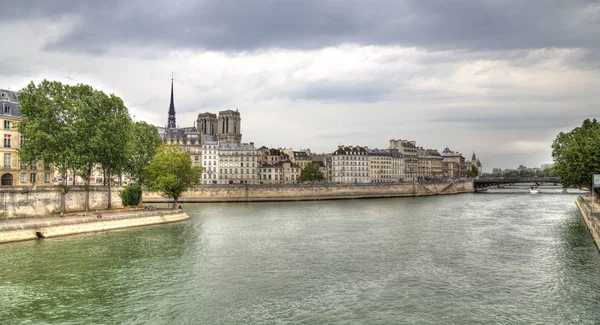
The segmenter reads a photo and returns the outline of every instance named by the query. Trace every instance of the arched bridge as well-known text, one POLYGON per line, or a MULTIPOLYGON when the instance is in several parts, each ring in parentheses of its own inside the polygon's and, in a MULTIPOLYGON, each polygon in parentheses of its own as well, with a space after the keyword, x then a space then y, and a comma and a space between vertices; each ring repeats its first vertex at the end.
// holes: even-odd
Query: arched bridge
POLYGON ((529 183, 534 183, 538 185, 545 183, 557 184, 561 183, 561 179, 558 177, 534 177, 512 178, 505 178, 500 177, 496 178, 487 178, 477 179, 473 181, 475 188, 481 188, 493 186, 498 186, 504 184, 529 183))

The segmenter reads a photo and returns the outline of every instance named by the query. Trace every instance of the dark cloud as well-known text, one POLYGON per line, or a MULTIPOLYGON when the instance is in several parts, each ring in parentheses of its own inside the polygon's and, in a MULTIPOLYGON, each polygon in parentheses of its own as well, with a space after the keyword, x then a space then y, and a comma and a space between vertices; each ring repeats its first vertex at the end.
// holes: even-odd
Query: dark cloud
POLYGON ((225 0, 169 1, 96 1, 74 0, 53 1, 35 0, 9 0, 3 7, 3 17, 10 19, 47 18, 70 16, 77 18, 75 26, 59 39, 47 45, 49 50, 97 53, 109 52, 116 47, 150 47, 161 53, 174 49, 203 49, 233 52, 258 50, 267 48, 312 49, 348 43, 367 45, 389 45, 412 46, 436 49, 498 50, 540 48, 600 48, 600 3, 594 0, 568 0, 530 1, 500 0, 467 1, 443 0, 374 0, 370 1, 354 0, 263 0, 247 1, 225 0))

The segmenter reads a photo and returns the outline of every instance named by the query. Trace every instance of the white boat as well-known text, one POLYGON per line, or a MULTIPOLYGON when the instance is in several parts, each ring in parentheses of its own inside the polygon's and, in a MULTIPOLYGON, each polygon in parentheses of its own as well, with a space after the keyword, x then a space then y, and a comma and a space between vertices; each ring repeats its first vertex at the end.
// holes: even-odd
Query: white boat
POLYGON ((539 190, 537 186, 531 186, 530 189, 530 194, 538 194, 539 192, 539 190))

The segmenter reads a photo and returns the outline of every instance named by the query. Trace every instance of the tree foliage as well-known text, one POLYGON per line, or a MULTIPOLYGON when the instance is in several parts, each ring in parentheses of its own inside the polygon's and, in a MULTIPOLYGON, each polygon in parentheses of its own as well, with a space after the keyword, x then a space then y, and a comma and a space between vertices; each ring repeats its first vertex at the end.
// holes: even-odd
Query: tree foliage
MULTIPOLYGON (((32 81, 19 95, 21 120, 18 129, 25 140, 19 150, 19 157, 25 161, 40 160, 53 164, 62 176, 63 193, 61 203, 61 212, 65 209, 64 198, 67 172, 71 171, 84 179, 88 188, 91 171, 95 164, 100 164, 105 171, 105 176, 109 181, 113 171, 121 169, 127 164, 127 154, 125 148, 128 141, 131 121, 127 109, 120 98, 112 94, 108 95, 87 85, 64 85, 60 82, 44 80, 36 86, 32 81)), ((110 180, 108 185, 109 197, 107 208, 111 208, 110 195, 110 180)), ((86 196, 86 208, 89 198, 89 192, 86 196)))
POLYGON ((132 124, 130 136, 127 149, 128 163, 126 168, 126 172, 134 182, 142 186, 144 185, 146 175, 145 170, 151 162, 158 149, 162 145, 162 141, 158 134, 156 127, 141 121, 132 124))
POLYGON ((201 178, 202 168, 197 166, 193 166, 190 156, 186 153, 179 150, 176 146, 166 145, 159 148, 156 153, 146 171, 146 188, 151 192, 157 192, 165 197, 174 199, 173 208, 177 208, 177 203, 179 198, 183 192, 200 184, 201 178))
POLYGON ((560 132, 552 144, 552 154, 555 164, 555 170, 562 182, 564 186, 590 187, 593 173, 600 173, 600 124, 595 120, 586 119, 583 123, 581 127, 578 127, 567 133, 560 132))
POLYGON ((324 180, 324 176, 322 172, 320 170, 318 165, 313 163, 309 163, 304 169, 302 169, 299 179, 300 182, 309 182, 320 181, 324 180))
POLYGON ((477 167, 475 165, 471 165, 471 166, 467 171, 467 176, 472 178, 477 177, 479 173, 477 167))
POLYGON ((120 193, 120 196, 122 200, 123 206, 133 206, 137 205, 140 201, 142 193, 141 187, 139 185, 135 184, 127 187, 120 193))

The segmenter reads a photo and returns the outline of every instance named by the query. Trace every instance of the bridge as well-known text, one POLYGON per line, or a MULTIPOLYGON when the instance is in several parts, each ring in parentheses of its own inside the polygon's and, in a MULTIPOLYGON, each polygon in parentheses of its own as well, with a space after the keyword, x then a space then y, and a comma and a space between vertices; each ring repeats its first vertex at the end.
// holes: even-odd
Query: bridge
POLYGON ((539 186, 544 183, 558 184, 561 183, 560 177, 532 177, 512 178, 508 178, 498 177, 496 178, 487 178, 477 179, 473 181, 475 188, 481 188, 493 186, 499 186, 505 184, 528 183, 534 183, 539 186))

